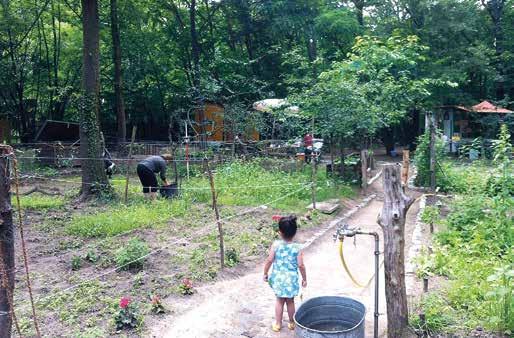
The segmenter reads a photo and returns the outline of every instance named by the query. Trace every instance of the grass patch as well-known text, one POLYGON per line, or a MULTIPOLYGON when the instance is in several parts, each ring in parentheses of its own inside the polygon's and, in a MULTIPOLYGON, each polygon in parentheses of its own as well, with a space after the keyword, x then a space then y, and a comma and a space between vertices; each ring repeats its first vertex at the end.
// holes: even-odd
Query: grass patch
MULTIPOLYGON (((311 168, 307 167, 300 171, 287 172, 277 168, 281 162, 276 163, 276 167, 267 163, 265 168, 260 159, 249 162, 236 161, 216 168, 215 181, 219 204, 226 205, 255 206, 270 203, 270 207, 292 212, 301 210, 310 203, 311 195, 311 168)), ((317 200, 321 201, 331 198, 338 198, 350 196, 353 192, 349 186, 339 181, 327 178, 324 171, 320 168, 317 173, 317 200)), ((208 203, 212 199, 208 181, 206 177, 199 176, 190 180, 184 188, 189 188, 197 201, 208 203)))
POLYGON ((67 230, 69 234, 88 237, 112 236, 138 228, 158 227, 164 225, 169 221, 171 217, 184 216, 189 204, 183 198, 171 201, 167 200, 157 200, 150 203, 145 202, 128 205, 117 204, 102 211, 91 214, 79 215, 73 217, 67 230))
MULTIPOLYGON (((64 206, 65 201, 64 197, 60 196, 51 196, 43 195, 38 193, 34 193, 29 195, 24 196, 20 196, 20 201, 21 207, 25 209, 38 210, 58 209, 64 206)), ((16 206, 16 198, 14 195, 12 198, 12 204, 16 206)))

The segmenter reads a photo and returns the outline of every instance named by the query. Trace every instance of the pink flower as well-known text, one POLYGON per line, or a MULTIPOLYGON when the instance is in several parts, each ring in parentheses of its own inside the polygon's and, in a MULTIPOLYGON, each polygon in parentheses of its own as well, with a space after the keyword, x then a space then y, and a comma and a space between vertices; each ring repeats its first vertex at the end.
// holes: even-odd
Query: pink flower
POLYGON ((124 309, 127 308, 131 301, 129 297, 122 297, 119 304, 120 308, 124 309))
POLYGON ((188 288, 192 288, 193 286, 193 284, 191 280, 187 278, 185 278, 185 280, 184 278, 182 282, 184 286, 184 287, 188 288))
POLYGON ((151 301, 151 302, 153 305, 157 305, 160 304, 161 301, 159 296, 157 295, 153 295, 151 301))
POLYGON ((279 222, 281 220, 282 216, 278 215, 273 215, 272 218, 273 221, 279 222))

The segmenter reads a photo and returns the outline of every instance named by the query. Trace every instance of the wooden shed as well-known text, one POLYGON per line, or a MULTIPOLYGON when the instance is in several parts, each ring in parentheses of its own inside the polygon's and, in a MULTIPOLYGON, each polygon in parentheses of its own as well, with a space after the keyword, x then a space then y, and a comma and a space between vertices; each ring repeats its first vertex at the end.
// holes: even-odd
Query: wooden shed
MULTIPOLYGON (((229 125, 225 120, 224 106, 218 102, 208 101, 204 105, 204 109, 199 109, 195 112, 193 128, 198 139, 201 139, 201 134, 205 135, 204 141, 216 141, 220 142, 225 141, 229 142, 233 140, 235 135, 233 135, 232 130, 229 125)), ((250 127, 245 132, 245 139, 248 140, 258 141, 260 136, 259 132, 254 127, 250 127)))

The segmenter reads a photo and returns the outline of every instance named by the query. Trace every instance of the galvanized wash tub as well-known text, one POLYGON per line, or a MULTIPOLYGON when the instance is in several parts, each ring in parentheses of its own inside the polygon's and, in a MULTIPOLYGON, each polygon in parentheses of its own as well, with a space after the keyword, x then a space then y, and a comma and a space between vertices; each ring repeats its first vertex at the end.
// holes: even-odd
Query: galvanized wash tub
POLYGON ((297 337, 308 338, 365 338, 365 319, 366 309, 364 305, 360 302, 351 298, 332 296, 325 296, 310 299, 301 305, 294 317, 296 325, 295 333, 297 337))

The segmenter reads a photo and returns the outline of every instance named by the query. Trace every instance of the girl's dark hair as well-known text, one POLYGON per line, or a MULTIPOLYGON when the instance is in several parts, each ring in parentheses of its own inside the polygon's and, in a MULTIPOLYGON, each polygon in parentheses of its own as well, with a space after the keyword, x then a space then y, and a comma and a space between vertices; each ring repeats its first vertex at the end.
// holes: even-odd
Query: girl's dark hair
POLYGON ((296 216, 292 215, 289 215, 291 216, 282 217, 279 222, 279 229, 285 239, 292 239, 295 235, 297 231, 297 225, 296 220, 297 220, 296 216))

